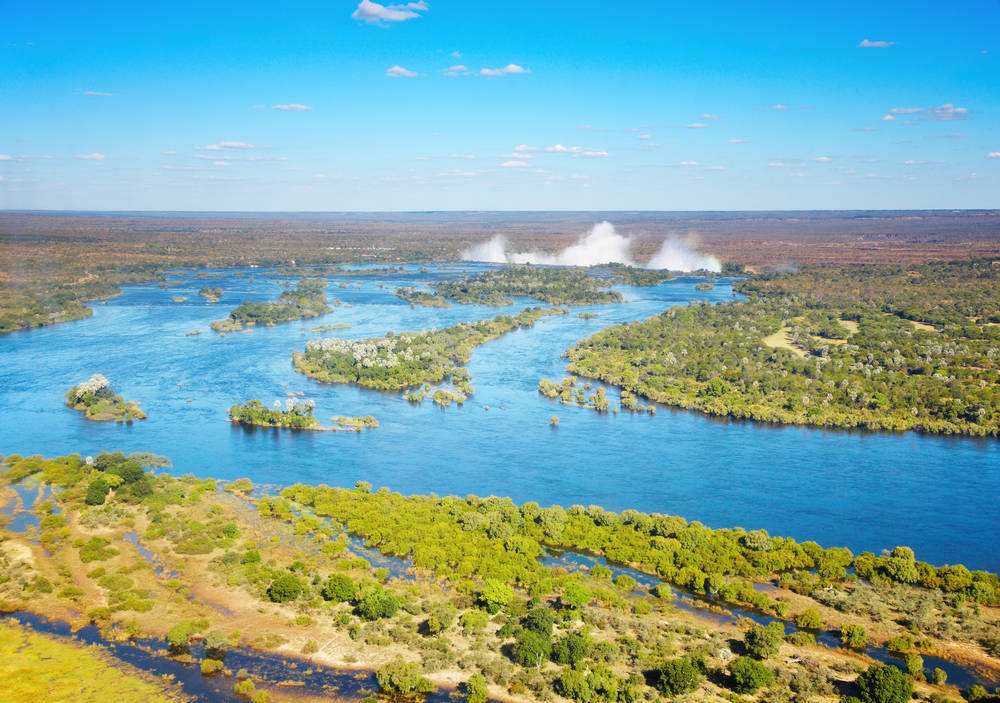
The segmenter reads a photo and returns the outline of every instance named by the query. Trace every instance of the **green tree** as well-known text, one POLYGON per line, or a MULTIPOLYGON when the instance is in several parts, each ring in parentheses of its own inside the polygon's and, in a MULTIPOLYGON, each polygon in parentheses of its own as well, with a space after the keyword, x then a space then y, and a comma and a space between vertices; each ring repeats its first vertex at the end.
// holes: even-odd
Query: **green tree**
POLYGON ((103 478, 97 477, 88 485, 85 497, 85 501, 87 505, 95 506, 104 504, 106 498, 110 491, 110 488, 103 478))
POLYGON ((798 614, 795 621, 797 626, 801 628, 816 630, 822 629, 824 625, 820 611, 816 608, 811 607, 798 614))
POLYGON ((328 578, 321 591, 322 597, 326 600, 340 603, 353 601, 356 597, 357 591, 356 587, 352 579, 348 576, 344 574, 332 574, 328 578))
POLYGON ((488 685, 485 676, 481 673, 477 672, 468 679, 465 685, 466 698, 468 703, 487 703, 488 699, 488 685))
POLYGON ((774 678, 773 673, 758 660, 745 656, 740 656, 731 663, 730 670, 733 690, 740 693, 753 693, 759 688, 770 685, 774 678))
POLYGON ((745 634, 744 641, 745 652, 750 656, 760 660, 766 659, 777 654, 784 639, 784 624, 779 621, 773 621, 764 626, 755 623, 745 634))
POLYGON ((846 624, 841 627, 841 641, 843 646, 857 650, 862 650, 866 647, 868 639, 865 629, 861 625, 853 624, 846 624))
POLYGON ((704 663, 698 658, 690 656, 685 656, 664 662, 656 672, 656 687, 663 693, 670 696, 676 696, 696 689, 704 679, 705 671, 704 663))
POLYGON ((303 592, 303 587, 301 581, 293 574, 288 572, 284 572, 274 579, 267 590, 267 595, 272 602, 283 603, 294 600, 301 596, 303 592))
POLYGON ((524 667, 539 667, 550 658, 552 650, 552 643, 550 638, 542 633, 527 629, 523 629, 518 635, 511 651, 513 660, 524 667))
POLYGON ((512 601, 514 593, 512 587, 508 584, 495 579, 486 579, 483 587, 479 594, 478 599, 479 604, 489 613, 494 614, 498 612, 512 601))
POLYGON ((389 618, 396 614, 401 605, 399 599, 393 594, 383 588, 374 588, 363 596, 357 603, 355 609, 358 615, 366 620, 372 621, 384 618, 389 618))
POLYGON ((859 675, 855 682, 858 689, 859 697, 864 703, 906 703, 911 697, 913 693, 913 683, 910 677, 895 666, 880 664, 875 664, 859 675))
POLYGON ((397 659, 376 670, 376 678, 383 693, 390 695, 409 696, 414 694, 425 695, 433 692, 436 687, 423 675, 419 664, 415 662, 408 662, 397 659))
POLYGON ((591 648, 591 643, 589 638, 583 633, 575 632, 577 633, 571 633, 561 638, 554 643, 552 653, 552 658, 556 663, 574 666, 580 662, 588 656, 591 648))

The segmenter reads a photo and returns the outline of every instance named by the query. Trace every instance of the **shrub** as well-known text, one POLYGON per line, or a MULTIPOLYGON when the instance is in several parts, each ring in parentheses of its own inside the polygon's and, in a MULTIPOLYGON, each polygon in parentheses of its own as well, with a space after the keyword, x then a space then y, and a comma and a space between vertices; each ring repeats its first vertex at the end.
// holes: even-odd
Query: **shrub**
POLYGON ((397 659, 377 670, 376 676, 379 686, 383 693, 390 695, 399 695, 403 696, 417 694, 428 694, 434 691, 434 685, 423 676, 419 664, 397 659))
POLYGON ((479 631, 485 628, 489 620, 487 614, 479 610, 468 610, 461 615, 460 622, 464 633, 468 634, 479 631))
POLYGON ((552 651, 551 639, 546 635, 530 629, 524 629, 519 634, 512 648, 513 660, 524 667, 540 667, 542 663, 548 660, 552 651))
POLYGON ((864 703, 905 703, 911 698, 913 691, 913 683, 910 677, 895 666, 880 664, 874 664, 858 676, 855 683, 858 689, 859 697, 864 703))
POLYGON ((588 656, 591 648, 591 644, 589 639, 584 633, 571 633, 560 639, 554 643, 552 653, 552 660, 558 663, 574 666, 588 656))
POLYGON ((375 588, 369 592, 357 602, 355 609, 358 615, 366 620, 372 621, 384 618, 389 618, 396 614, 401 605, 399 599, 391 593, 381 588, 375 588))
POLYGON ((822 629, 824 625, 821 614, 817 608, 808 608, 796 616, 796 625, 801 628, 811 629, 815 630, 822 629))
POLYGON ((554 615, 549 609, 542 607, 531 609, 521 620, 521 625, 526 629, 531 630, 550 638, 552 634, 554 622, 554 615))
POLYGON ((328 578, 321 591, 321 594, 324 599, 335 602, 348 602, 353 601, 356 597, 356 587, 352 579, 348 576, 344 574, 332 574, 328 578))
POLYGON ((87 505, 95 506, 104 504, 106 498, 110 491, 110 487, 102 478, 98 477, 93 480, 88 486, 85 497, 85 501, 87 505))
POLYGON ((932 672, 932 679, 934 684, 940 685, 944 685, 947 681, 947 672, 939 667, 935 667, 932 672))
POLYGON ((904 661, 907 672, 910 676, 917 680, 922 680, 924 677, 924 660, 919 654, 913 653, 905 656, 904 661))
POLYGON ((267 595, 272 602, 281 603, 289 602, 296 599, 302 595, 303 589, 301 581, 293 574, 286 572, 281 574, 273 580, 267 590, 267 595))
POLYGON ((509 604, 513 598, 513 590, 510 585, 501 581, 493 579, 486 579, 483 587, 478 596, 478 603, 489 613, 494 614, 509 604))
POLYGON ((860 650, 864 649, 867 644, 867 635, 865 630, 862 626, 853 624, 842 625, 841 632, 841 641, 843 646, 853 649, 860 650))
POLYGON ((784 639, 784 624, 778 621, 772 621, 766 626, 755 624, 747 631, 744 637, 744 647, 748 655, 761 661, 777 654, 784 639))
POLYGON ((219 660, 210 658, 204 658, 201 662, 200 666, 201 674, 205 676, 209 676, 223 670, 224 666, 223 662, 219 660))
POLYGON ((466 698, 468 703, 487 703, 488 699, 488 690, 487 681, 483 674, 477 672, 470 677, 465 685, 466 698))
POLYGON ((730 670, 733 690, 742 693, 753 693, 759 688, 769 685, 774 679, 773 673, 769 670, 758 660, 745 656, 741 656, 734 660, 730 666, 730 670))
POLYGON ((666 695, 675 696, 694 690, 699 686, 704 677, 704 664, 700 659, 690 656, 686 656, 666 661, 656 672, 656 688, 666 695))

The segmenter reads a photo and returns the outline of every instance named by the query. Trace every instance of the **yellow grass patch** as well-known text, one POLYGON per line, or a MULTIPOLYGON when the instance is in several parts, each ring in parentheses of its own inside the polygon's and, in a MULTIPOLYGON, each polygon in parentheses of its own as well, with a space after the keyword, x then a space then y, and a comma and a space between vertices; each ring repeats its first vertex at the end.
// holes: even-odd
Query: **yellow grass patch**
POLYGON ((776 332, 764 338, 761 343, 771 348, 776 348, 785 349, 802 358, 806 357, 806 353, 792 344, 788 334, 788 327, 783 327, 776 332))

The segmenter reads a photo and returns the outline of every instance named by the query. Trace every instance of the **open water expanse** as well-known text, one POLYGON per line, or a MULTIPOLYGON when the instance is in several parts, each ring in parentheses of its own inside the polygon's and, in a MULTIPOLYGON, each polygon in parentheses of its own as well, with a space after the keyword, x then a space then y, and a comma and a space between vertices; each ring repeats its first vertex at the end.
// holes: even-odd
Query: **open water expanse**
POLYGON ((673 305, 730 300, 734 294, 724 279, 708 292, 695 291, 696 278, 679 278, 651 288, 621 288, 626 304, 572 308, 570 315, 544 318, 531 329, 514 332, 477 349, 469 366, 476 393, 463 407, 438 408, 429 400, 415 407, 396 394, 315 382, 293 371, 290 354, 322 335, 358 338, 437 327, 514 312, 534 302, 523 300, 508 308, 454 305, 446 309, 412 307, 392 295, 395 288, 465 275, 483 268, 472 264, 451 264, 358 275, 330 275, 329 297, 343 302, 324 317, 220 337, 207 326, 244 300, 271 300, 294 279, 263 269, 171 273, 167 285, 128 286, 120 297, 95 305, 92 319, 0 337, 0 453, 94 454, 102 450, 149 451, 171 458, 174 472, 279 485, 304 482, 349 486, 360 479, 406 493, 492 494, 549 504, 598 504, 613 510, 628 508, 676 514, 717 527, 763 528, 774 534, 875 551, 906 543, 927 561, 1000 571, 1000 440, 834 431, 726 421, 660 407, 656 415, 601 414, 544 399, 536 391, 539 378, 561 379, 565 374, 562 353, 574 342, 610 324, 648 317, 673 305), (375 415, 382 427, 361 433, 305 432, 239 428, 227 422, 228 406, 257 397, 267 403, 299 393, 317 402, 317 418, 326 425, 333 415, 375 415), (64 392, 96 372, 104 373, 123 397, 139 401, 150 419, 130 425, 90 422, 64 404, 64 392), (203 286, 220 286, 226 291, 218 304, 209 304, 196 293, 203 286), (351 328, 318 334, 312 327, 347 322, 351 328), (561 417, 558 429, 548 426, 553 413, 561 417), (582 310, 598 313, 595 319, 579 319, 582 310))

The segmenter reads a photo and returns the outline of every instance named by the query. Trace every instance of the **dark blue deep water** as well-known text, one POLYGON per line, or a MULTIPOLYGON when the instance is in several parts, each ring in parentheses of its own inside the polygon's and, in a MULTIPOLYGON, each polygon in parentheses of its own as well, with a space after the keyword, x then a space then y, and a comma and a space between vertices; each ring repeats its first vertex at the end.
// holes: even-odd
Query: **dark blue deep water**
POLYGON ((731 299, 731 288, 723 282, 707 293, 694 290, 698 279, 682 278, 651 288, 623 288, 626 304, 590 308, 598 318, 552 317, 479 348, 469 365, 477 393, 462 407, 412 406, 398 395, 314 382, 292 371, 290 355, 309 339, 324 336, 364 337, 436 327, 513 312, 530 301, 505 309, 460 305, 444 309, 412 308, 393 296, 394 288, 465 274, 477 266, 457 264, 390 274, 331 276, 330 296, 344 302, 325 317, 222 337, 207 328, 244 299, 273 300, 288 279, 262 269, 211 273, 211 279, 186 271, 170 275, 166 289, 154 284, 127 288, 121 296, 95 307, 91 319, 0 337, 0 453, 92 454, 101 450, 150 451, 170 457, 173 471, 227 479, 246 476, 259 483, 323 482, 346 487, 361 479, 407 493, 494 494, 549 504, 599 504, 613 510, 632 508, 676 514, 714 526, 762 527, 774 534, 875 551, 906 543, 927 561, 1000 570, 996 537, 1000 521, 1000 441, 833 431, 726 421, 661 408, 656 415, 606 415, 563 406, 537 395, 537 380, 564 376, 563 351, 575 341, 611 323, 648 317, 672 305, 731 299), (269 404, 297 391, 317 401, 317 415, 324 423, 333 415, 375 415, 382 427, 362 434, 252 430, 231 426, 226 415, 229 405, 257 397, 269 404), (63 404, 63 393, 96 371, 105 374, 124 397, 140 401, 150 419, 129 426, 89 422, 63 404), (226 289, 220 303, 208 304, 196 294, 203 285, 226 289), (312 326, 348 322, 352 328, 318 335, 312 326), (561 417, 558 430, 548 426, 552 414, 561 417))

